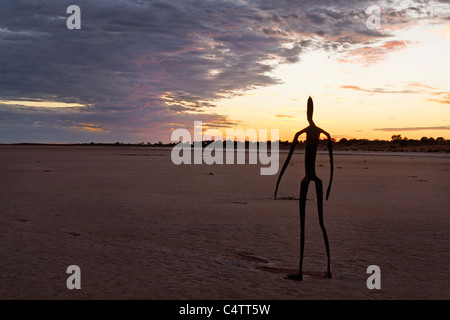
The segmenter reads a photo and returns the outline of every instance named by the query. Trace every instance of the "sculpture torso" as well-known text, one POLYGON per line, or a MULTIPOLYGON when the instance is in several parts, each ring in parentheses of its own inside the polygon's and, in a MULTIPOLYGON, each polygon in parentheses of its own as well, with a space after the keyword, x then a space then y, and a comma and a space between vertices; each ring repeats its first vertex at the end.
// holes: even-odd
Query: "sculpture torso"
POLYGON ((305 131, 307 135, 305 145, 305 173, 306 177, 311 177, 311 178, 316 176, 315 167, 315 163, 320 134, 321 130, 312 123, 305 131))

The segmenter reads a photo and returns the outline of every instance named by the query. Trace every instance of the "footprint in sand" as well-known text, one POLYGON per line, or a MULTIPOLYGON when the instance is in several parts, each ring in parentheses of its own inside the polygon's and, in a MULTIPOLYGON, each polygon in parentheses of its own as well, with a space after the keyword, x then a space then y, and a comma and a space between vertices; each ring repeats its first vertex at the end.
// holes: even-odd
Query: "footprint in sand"
POLYGON ((250 262, 261 263, 267 263, 270 262, 265 259, 254 255, 254 254, 246 252, 238 252, 237 255, 241 258, 245 260, 250 262))
MULTIPOLYGON (((244 265, 255 268, 260 271, 267 272, 275 274, 279 274, 283 276, 283 278, 288 279, 287 275, 291 274, 295 274, 299 271, 296 269, 277 267, 271 266, 272 263, 268 260, 248 252, 238 252, 235 254, 246 262, 244 265), (247 264, 250 263, 250 265, 247 264)), ((327 272, 307 271, 303 271, 303 275, 304 279, 306 278, 321 279, 328 279, 328 275, 327 272)))

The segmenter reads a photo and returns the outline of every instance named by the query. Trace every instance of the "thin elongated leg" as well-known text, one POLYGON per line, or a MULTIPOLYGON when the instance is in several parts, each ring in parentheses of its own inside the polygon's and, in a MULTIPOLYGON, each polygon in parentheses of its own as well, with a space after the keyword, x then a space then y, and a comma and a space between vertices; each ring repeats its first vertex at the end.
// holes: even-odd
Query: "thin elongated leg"
POLYGON ((323 220, 323 192, 322 181, 318 178, 315 179, 316 188, 317 202, 319 218, 320 227, 321 227, 323 235, 326 248, 327 258, 327 274, 329 278, 331 278, 330 263, 330 259, 329 244, 327 235, 323 220))
POLYGON ((298 274, 294 275, 288 275, 288 278, 291 279, 300 281, 303 280, 302 266, 303 262, 304 251, 305 237, 305 225, 306 203, 306 198, 310 181, 308 178, 304 178, 301 183, 300 194, 299 206, 300 220, 300 250, 299 269, 298 274))
POLYGON ((305 238, 305 226, 306 204, 306 198, 310 181, 308 178, 307 180, 303 180, 301 184, 300 197, 300 209, 299 207, 300 215, 300 227, 301 231, 300 242, 300 252, 299 271, 299 276, 301 281, 302 279, 302 269, 304 252, 305 238))

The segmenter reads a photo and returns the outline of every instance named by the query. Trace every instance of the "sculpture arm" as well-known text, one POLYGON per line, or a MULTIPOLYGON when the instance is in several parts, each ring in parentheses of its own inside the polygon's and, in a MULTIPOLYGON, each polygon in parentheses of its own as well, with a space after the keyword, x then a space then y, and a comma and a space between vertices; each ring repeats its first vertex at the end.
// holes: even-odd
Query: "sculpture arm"
POLYGON ((328 200, 331 188, 333 177, 333 169, 334 171, 333 161, 332 142, 330 134, 325 131, 322 130, 322 131, 327 137, 328 142, 327 145, 329 153, 330 161, 330 179, 329 184, 327 189, 326 200, 328 200))
POLYGON ((279 184, 284 173, 288 165, 293 153, 295 148, 298 143, 298 139, 300 135, 304 132, 305 132, 305 129, 302 130, 296 133, 294 138, 288 155, 283 166, 277 181, 276 188, 274 194, 274 200, 276 200, 276 197, 279 184))

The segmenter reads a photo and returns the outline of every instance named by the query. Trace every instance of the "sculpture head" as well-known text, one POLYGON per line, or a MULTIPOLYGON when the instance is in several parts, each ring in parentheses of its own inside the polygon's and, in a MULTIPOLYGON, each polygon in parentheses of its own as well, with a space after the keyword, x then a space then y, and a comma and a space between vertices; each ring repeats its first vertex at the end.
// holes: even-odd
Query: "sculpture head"
POLYGON ((308 98, 307 107, 307 119, 310 124, 313 123, 313 109, 314 109, 313 105, 313 101, 311 97, 308 98))

